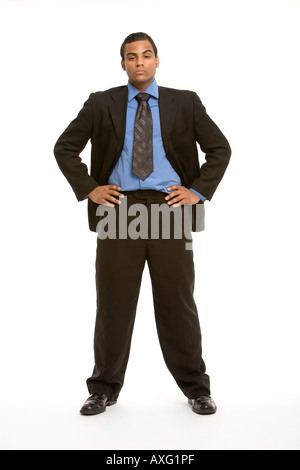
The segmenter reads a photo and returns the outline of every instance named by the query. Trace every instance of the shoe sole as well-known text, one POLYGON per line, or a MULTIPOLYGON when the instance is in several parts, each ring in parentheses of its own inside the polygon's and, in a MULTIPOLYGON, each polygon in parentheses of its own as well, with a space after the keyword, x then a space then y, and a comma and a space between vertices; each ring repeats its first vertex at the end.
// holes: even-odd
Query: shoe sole
POLYGON ((204 415, 211 415, 216 413, 217 411, 217 407, 213 410, 205 409, 201 410, 197 410, 193 408, 192 400, 188 399, 188 403, 192 406, 192 411, 197 414, 204 415))
POLYGON ((111 406, 112 406, 118 402, 116 401, 111 401, 106 404, 105 408, 98 410, 80 410, 80 414, 84 416, 91 416, 98 415, 106 411, 106 407, 111 406))

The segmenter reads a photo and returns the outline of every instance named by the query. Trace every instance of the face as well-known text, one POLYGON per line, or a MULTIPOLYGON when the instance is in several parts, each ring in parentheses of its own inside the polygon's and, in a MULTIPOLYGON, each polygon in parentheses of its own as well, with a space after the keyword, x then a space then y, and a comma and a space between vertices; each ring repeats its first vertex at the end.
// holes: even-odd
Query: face
POLYGON ((155 56, 153 49, 149 41, 145 40, 146 41, 139 41, 130 43, 125 45, 124 58, 121 63, 123 70, 125 70, 128 76, 129 80, 135 87, 141 91, 145 91, 155 78, 156 70, 159 65, 159 58, 155 56))

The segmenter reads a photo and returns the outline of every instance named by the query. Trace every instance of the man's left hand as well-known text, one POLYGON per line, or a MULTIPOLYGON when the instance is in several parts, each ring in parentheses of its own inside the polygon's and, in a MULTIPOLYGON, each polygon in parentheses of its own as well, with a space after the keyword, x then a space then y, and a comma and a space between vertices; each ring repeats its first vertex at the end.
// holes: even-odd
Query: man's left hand
POLYGON ((173 207, 178 207, 185 204, 196 204, 200 201, 200 197, 195 194, 194 192, 183 186, 175 185, 174 185, 170 187, 169 186, 168 191, 173 191, 165 198, 169 205, 173 205, 173 207))

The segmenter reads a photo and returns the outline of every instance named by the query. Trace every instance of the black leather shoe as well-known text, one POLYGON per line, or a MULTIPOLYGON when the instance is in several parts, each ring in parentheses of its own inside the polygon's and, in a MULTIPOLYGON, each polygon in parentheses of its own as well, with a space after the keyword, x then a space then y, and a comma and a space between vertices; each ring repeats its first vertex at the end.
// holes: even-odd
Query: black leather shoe
POLYGON ((98 393, 93 393, 87 400, 82 407, 80 411, 81 415, 96 415, 106 411, 106 407, 114 405, 117 401, 110 400, 106 395, 98 393))
POLYGON ((196 399, 189 399, 188 402, 192 407, 192 411, 196 412, 195 413, 204 415, 207 414, 215 414, 217 410, 217 407, 215 403, 211 398, 211 397, 206 396, 202 396, 196 399))

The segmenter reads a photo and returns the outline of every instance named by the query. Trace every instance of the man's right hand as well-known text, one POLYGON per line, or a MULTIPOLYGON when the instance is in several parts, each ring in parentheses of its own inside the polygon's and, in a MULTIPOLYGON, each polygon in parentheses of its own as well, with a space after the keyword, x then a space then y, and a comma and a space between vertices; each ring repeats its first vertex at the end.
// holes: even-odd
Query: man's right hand
POLYGON ((124 195, 120 193, 121 189, 119 186, 113 185, 104 185, 102 186, 98 186, 89 194, 89 198, 94 202, 98 204, 104 204, 110 207, 114 207, 116 203, 118 205, 122 202, 120 201, 113 196, 116 196, 123 199, 124 195))

